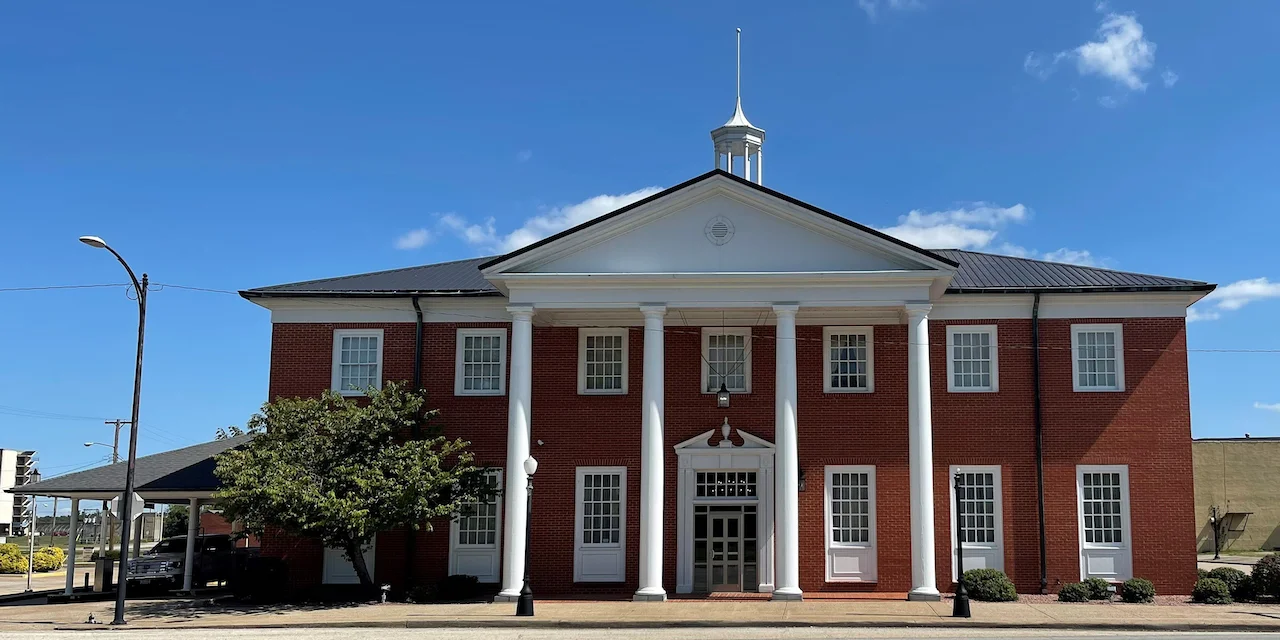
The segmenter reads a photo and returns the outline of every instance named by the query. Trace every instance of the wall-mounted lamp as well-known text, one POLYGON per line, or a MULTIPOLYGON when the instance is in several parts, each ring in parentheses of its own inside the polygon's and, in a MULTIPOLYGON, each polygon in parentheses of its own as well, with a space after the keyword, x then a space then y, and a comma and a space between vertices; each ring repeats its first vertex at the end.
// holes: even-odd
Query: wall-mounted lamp
POLYGON ((804 468, 801 467, 798 472, 798 491, 801 492, 805 491, 806 485, 806 477, 804 468))
POLYGON ((730 393, 723 381, 722 384, 716 394, 717 400, 717 408, 726 408, 730 407, 730 393))

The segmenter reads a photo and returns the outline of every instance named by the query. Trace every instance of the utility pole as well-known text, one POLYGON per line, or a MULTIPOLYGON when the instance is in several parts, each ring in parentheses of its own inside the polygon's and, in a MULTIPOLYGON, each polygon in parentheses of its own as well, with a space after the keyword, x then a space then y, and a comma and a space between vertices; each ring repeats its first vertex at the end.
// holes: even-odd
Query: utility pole
MULTIPOLYGON (((129 420, 115 419, 116 420, 104 421, 105 424, 114 426, 114 434, 112 446, 112 456, 111 461, 113 465, 120 461, 118 450, 120 432, 123 425, 129 425, 133 424, 129 420)), ((115 535, 115 521, 104 511, 105 517, 107 518, 108 528, 106 547, 108 551, 112 549, 115 535)))

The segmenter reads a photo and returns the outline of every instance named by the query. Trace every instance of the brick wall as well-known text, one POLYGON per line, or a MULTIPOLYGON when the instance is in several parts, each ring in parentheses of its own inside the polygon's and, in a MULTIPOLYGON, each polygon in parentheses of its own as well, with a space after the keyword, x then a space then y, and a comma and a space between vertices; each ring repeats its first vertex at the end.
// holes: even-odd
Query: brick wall
MULTIPOLYGON (((1080 579, 1075 472, 1076 464, 1129 464, 1134 575, 1151 578, 1162 593, 1187 592, 1194 579, 1194 538, 1188 390, 1183 319, 1124 319, 1126 392, 1074 393, 1071 384, 1070 323, 1108 320, 1044 320, 1041 325, 1043 380, 1048 586, 1080 579)), ((798 326, 799 460, 807 484, 800 496, 801 587, 807 591, 871 590, 901 593, 911 588, 905 325, 879 325, 874 328, 875 392, 870 394, 823 394, 821 326, 798 326), (876 465, 878 583, 825 583, 824 465, 865 464, 876 465)), ((540 461, 533 507, 534 573, 539 594, 626 595, 636 590, 638 568, 642 330, 629 332, 629 393, 623 397, 577 395, 577 328, 534 327, 533 454, 540 461), (575 468, 579 466, 627 466, 626 584, 573 584, 575 468)), ((1039 555, 1036 508, 1030 320, 973 322, 999 325, 999 393, 947 393, 944 355, 946 322, 931 322, 937 572, 940 590, 950 587, 949 465, 996 464, 1002 465, 1005 569, 1022 593, 1039 590, 1039 555)), ((712 397, 701 392, 700 329, 669 325, 666 337, 664 583, 670 594, 676 590, 676 444, 719 425, 726 416, 734 427, 773 441, 775 352, 772 326, 752 328, 752 393, 734 396, 729 410, 718 410, 712 397)), ((456 328, 504 324, 428 324, 424 329, 423 380, 446 435, 469 439, 479 463, 501 467, 505 464, 507 397, 458 397, 453 395, 456 328)), ((376 326, 385 329, 384 376, 391 381, 411 379, 414 325, 278 324, 272 328, 271 397, 315 395, 330 385, 333 329, 376 326)), ((313 543, 269 535, 263 553, 288 557, 296 583, 315 584, 321 579, 321 549, 313 543)), ((429 581, 447 574, 449 524, 443 519, 419 534, 415 573, 429 581)), ((404 581, 404 531, 380 533, 375 565, 379 581, 404 581)))

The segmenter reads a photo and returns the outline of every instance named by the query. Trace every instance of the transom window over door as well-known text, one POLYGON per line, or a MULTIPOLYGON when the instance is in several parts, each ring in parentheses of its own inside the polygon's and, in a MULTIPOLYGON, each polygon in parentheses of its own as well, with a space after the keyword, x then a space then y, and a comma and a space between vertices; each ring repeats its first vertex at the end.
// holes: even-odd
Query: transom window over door
POLYGON ((873 328, 868 327, 824 327, 824 391, 828 393, 853 392, 872 392, 874 388, 873 367, 873 328))
POLYGON ((574 564, 574 581, 579 582, 625 582, 626 467, 579 467, 577 471, 576 494, 576 513, 577 531, 574 564))
POLYGON ((998 391, 998 358, 997 329, 995 325, 952 325, 947 327, 947 356, 948 390, 952 392, 989 392, 998 391))
POLYGON ((826 581, 876 581, 877 571, 875 516, 875 468, 871 466, 842 466, 825 467, 825 505, 827 566, 826 581))
POLYGON ((951 514, 950 543, 952 562, 952 580, 956 578, 955 546, 957 524, 956 513, 958 509, 963 525, 964 569, 989 568, 1003 570, 1004 551, 1003 547, 1001 467, 997 465, 981 466, 950 466, 950 492, 951 514), (958 506, 954 483, 956 473, 960 474, 961 493, 958 506))
POLYGON ((1081 578, 1098 577, 1110 580, 1124 580, 1132 577, 1132 535, 1130 530, 1128 467, 1124 465, 1082 465, 1077 468, 1078 506, 1079 512, 1079 538, 1081 550, 1081 578))
POLYGON ((607 329, 581 328, 579 332, 579 366, 578 381, 579 393, 592 395, 623 394, 627 393, 628 348, 627 329, 607 329))
POLYGON ((1122 324, 1100 324, 1098 325, 1072 325, 1073 377, 1073 387, 1075 391, 1124 391, 1123 341, 1122 324))
POLYGON ((457 335, 457 350, 455 380, 455 395, 503 395, 505 387, 506 329, 459 329, 457 335))
POLYGON ((750 359, 751 339, 750 328, 718 328, 704 327, 702 337, 702 367, 704 384, 703 393, 716 393, 723 383, 731 392, 749 393, 751 382, 751 363, 750 359))
POLYGON ((486 481, 492 492, 488 501, 465 504, 451 523, 449 568, 450 574, 476 575, 480 582, 497 582, 500 574, 500 556, 501 506, 499 492, 502 474, 500 470, 493 470, 486 473, 486 481))
POLYGON ((332 388, 344 395, 362 395, 369 387, 381 389, 381 373, 383 334, 383 329, 342 329, 334 331, 332 375, 332 388))

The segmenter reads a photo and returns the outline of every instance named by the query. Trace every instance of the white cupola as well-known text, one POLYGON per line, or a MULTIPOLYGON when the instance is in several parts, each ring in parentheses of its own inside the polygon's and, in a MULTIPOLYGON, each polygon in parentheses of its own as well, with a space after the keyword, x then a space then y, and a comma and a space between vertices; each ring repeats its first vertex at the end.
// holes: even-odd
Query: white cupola
POLYGON ((725 124, 711 131, 715 152, 715 167, 758 184, 762 184, 762 147, 765 137, 765 131, 751 124, 744 115, 741 103, 741 28, 737 32, 736 92, 737 96, 734 114, 725 124))

